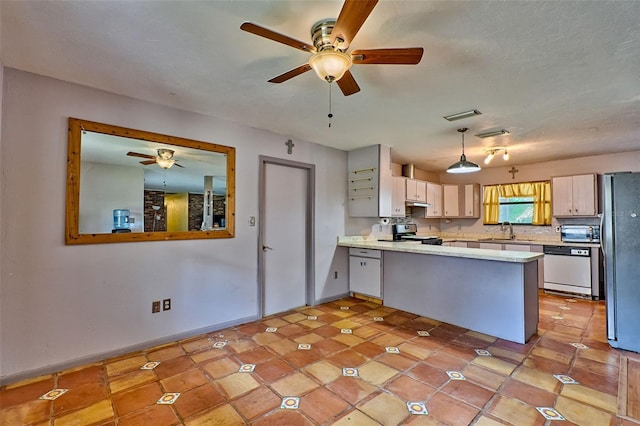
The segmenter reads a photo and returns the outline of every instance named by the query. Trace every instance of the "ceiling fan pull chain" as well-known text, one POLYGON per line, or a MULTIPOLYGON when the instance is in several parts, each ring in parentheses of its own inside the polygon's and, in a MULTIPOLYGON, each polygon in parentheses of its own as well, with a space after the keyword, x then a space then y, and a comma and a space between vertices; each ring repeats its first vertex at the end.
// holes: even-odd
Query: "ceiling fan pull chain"
POLYGON ((331 95, 331 89, 332 85, 333 84, 329 83, 329 115, 328 113, 329 122, 328 126, 330 129, 331 125, 331 120, 333 116, 332 112, 331 111, 331 106, 332 102, 331 95))

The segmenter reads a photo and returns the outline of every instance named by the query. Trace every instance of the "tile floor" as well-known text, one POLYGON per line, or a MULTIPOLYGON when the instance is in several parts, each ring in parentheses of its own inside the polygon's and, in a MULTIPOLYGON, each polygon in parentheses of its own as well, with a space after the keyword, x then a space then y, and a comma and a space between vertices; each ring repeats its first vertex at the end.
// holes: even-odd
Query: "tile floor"
POLYGON ((323 305, 298 309, 254 322, 62 372, 5 386, 0 389, 0 425, 345 425, 541 425, 545 424, 612 425, 640 425, 640 355, 609 348, 605 338, 605 311, 603 303, 541 294, 539 334, 524 346, 365 301, 350 298, 323 305))

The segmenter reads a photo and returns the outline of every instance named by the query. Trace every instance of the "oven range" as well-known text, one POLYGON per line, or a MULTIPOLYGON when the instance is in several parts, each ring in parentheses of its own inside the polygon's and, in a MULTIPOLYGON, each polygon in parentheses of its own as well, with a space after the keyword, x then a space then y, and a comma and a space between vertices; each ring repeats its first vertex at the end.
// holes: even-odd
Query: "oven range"
POLYGON ((435 236, 417 236, 417 224, 394 224, 392 227, 392 239, 379 239, 379 241, 392 241, 396 242, 401 241, 409 242, 410 241, 433 245, 442 245, 442 239, 435 236))

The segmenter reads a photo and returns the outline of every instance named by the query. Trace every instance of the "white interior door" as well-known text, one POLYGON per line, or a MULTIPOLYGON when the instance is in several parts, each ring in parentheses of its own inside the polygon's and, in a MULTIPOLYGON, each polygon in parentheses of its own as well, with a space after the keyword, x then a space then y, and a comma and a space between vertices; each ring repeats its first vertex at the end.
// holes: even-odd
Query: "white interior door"
POLYGON ((307 188, 308 170, 282 165, 266 163, 264 177, 264 206, 261 223, 263 227, 263 263, 263 315, 269 315, 305 305, 306 301, 307 275, 306 270, 307 228, 307 188))

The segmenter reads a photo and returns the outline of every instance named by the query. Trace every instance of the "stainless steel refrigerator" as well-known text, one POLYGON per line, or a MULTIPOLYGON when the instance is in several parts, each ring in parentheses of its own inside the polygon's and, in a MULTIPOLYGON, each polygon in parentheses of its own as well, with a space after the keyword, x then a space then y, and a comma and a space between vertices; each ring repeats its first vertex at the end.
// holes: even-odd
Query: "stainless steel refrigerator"
POLYGON ((607 322, 607 337, 611 346, 640 353, 640 173, 612 173, 603 175, 603 210, 601 232, 601 244, 604 258, 607 322))

